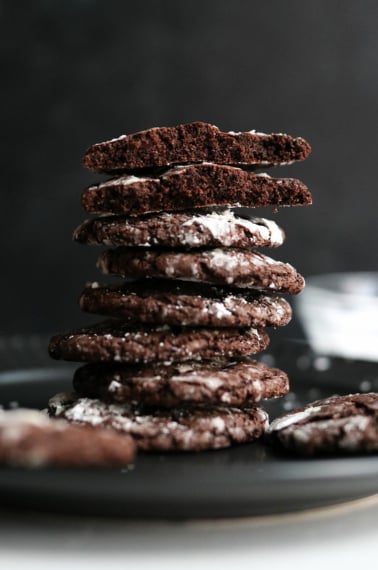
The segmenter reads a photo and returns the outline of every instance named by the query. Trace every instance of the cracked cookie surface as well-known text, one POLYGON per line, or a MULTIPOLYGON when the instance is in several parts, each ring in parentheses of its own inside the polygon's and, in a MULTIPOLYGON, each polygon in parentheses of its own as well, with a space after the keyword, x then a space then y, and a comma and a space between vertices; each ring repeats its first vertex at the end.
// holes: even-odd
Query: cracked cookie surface
POLYGON ((19 408, 7 411, 0 410, 0 463, 31 468, 38 468, 46 466, 71 466, 82 467, 126 465, 134 460, 136 449, 136 444, 130 436, 122 436, 114 430, 93 429, 85 426, 73 425, 63 420, 52 420, 45 414, 37 410, 19 408))
POLYGON ((301 455, 333 454, 373 452, 378 451, 378 393, 358 393, 341 396, 336 396, 316 401, 274 420, 271 424, 267 433, 267 439, 273 444, 301 455))
POLYGON ((162 249, 146 250, 135 248, 117 247, 119 248, 104 251, 99 257, 97 264, 98 268, 104 273, 116 274, 131 278, 163 278, 214 284, 239 288, 255 289, 272 292, 295 294, 301 292, 305 284, 304 279, 292 265, 271 258, 258 252, 229 248, 185 252, 167 251, 162 249))
POLYGON ((207 212, 163 213, 135 218, 120 216, 101 217, 85 221, 74 232, 74 240, 82 244, 93 245, 155 247, 193 249, 201 247, 235 247, 240 248, 263 247, 278 247, 284 242, 284 232, 275 222, 264 218, 249 217, 237 215, 229 210, 218 212, 207 212))
POLYGON ((228 361, 219 359, 206 363, 191 362, 166 365, 134 366, 127 365, 89 364, 78 369, 75 373, 73 384, 75 389, 80 395, 92 398, 98 398, 109 403, 140 402, 150 406, 173 407, 181 405, 219 405, 242 406, 250 405, 263 399, 280 397, 288 393, 289 385, 287 374, 276 368, 270 368, 264 364, 248 358, 237 361, 228 361))
POLYGON ((62 417, 71 422, 111 428, 130 435, 134 438, 139 448, 145 451, 199 451, 227 447, 233 444, 252 441, 262 436, 268 424, 268 416, 264 410, 256 406, 241 409, 232 407, 226 408, 211 406, 204 408, 175 408, 167 410, 147 410, 132 406, 113 404, 108 404, 96 399, 81 398, 76 394, 63 394, 55 395, 49 402, 49 414, 55 417, 62 417))
POLYGON ((219 329, 194 328, 133 326, 114 320, 108 320, 91 326, 77 329, 52 337, 49 344, 49 353, 52 358, 72 361, 105 362, 143 363, 158 362, 172 362, 203 359, 207 360, 219 357, 234 358, 258 353, 265 349, 269 342, 269 338, 264 330, 252 328, 246 329, 229 328, 219 329))
POLYGON ((80 309, 90 313, 120 318, 131 323, 141 323, 158 325, 216 327, 246 327, 285 326, 291 320, 292 312, 290 304, 282 297, 257 293, 253 291, 229 289, 197 283, 150 279, 129 283, 100 286, 96 281, 86 287, 80 297, 80 309))

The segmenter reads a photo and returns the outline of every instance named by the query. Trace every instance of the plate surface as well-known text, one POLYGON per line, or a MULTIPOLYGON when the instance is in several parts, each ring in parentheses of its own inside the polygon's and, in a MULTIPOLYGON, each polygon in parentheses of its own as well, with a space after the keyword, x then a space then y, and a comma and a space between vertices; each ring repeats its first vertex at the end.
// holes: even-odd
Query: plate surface
MULTIPOLYGON (((346 501, 378 492, 378 456, 366 456, 302 460, 281 455, 259 442, 222 450, 197 453, 139 454, 134 466, 128 469, 96 470, 53 469, 27 470, 5 467, 0 467, 0 503, 12 506, 81 514, 114 515, 132 518, 157 519, 181 519, 249 516, 294 511, 346 501)), ((344 360, 312 355, 303 343, 285 343, 272 354, 266 354, 263 359, 270 365, 276 365, 288 371, 291 381, 291 392, 284 398, 263 404, 270 414, 271 419, 309 401, 337 393, 378 390, 378 364, 344 360)), ((42 367, 10 370, 0 373, 0 403, 6 407, 15 405, 44 408, 50 396, 60 391, 71 389, 73 366, 42 367)))

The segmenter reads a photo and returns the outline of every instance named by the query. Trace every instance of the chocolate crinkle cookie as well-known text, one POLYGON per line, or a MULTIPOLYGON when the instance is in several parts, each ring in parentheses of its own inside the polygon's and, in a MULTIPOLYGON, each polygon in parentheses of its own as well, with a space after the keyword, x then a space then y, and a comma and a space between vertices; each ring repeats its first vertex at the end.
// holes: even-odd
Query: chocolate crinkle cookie
POLYGON ((161 362, 173 362, 191 360, 207 360, 219 357, 235 358, 261 352, 269 344, 269 338, 264 330, 252 328, 247 329, 231 328, 215 329, 175 327, 164 326, 160 327, 132 326, 121 321, 109 320, 52 337, 49 346, 49 353, 52 358, 71 361, 140 363, 161 362))
POLYGON ((76 394, 67 394, 63 393, 55 395, 49 402, 49 414, 54 417, 62 417, 71 422, 99 427, 111 428, 125 434, 132 436, 141 450, 148 451, 199 451, 227 447, 234 443, 241 443, 255 440, 263 434, 268 423, 267 412, 256 406, 242 409, 211 406, 204 408, 181 408, 147 410, 139 407, 115 404, 108 404, 96 399, 81 398, 76 394))
POLYGON ((206 163, 173 168, 156 177, 131 175, 114 178, 86 188, 81 195, 81 202, 83 209, 92 214, 103 214, 108 213, 135 216, 155 212, 192 210, 193 208, 236 207, 240 206, 250 208, 269 206, 304 206, 312 204, 312 196, 305 184, 299 180, 290 178, 273 178, 266 174, 257 174, 235 167, 206 163))
POLYGON ((314 402, 274 420, 269 427, 266 434, 267 440, 272 444, 296 454, 307 456, 337 454, 354 454, 378 451, 378 393, 359 393, 342 396, 335 396, 314 402))
POLYGON ((270 368, 264 364, 248 357, 237 361, 216 359, 210 362, 193 362, 170 364, 154 364, 142 366, 95 364, 88 364, 78 369, 74 375, 73 386, 80 395, 92 398, 98 398, 109 403, 121 403, 142 402, 146 405, 162 407, 176 407, 182 405, 218 405, 247 406, 264 399, 281 397, 288 392, 289 384, 287 374, 276 368, 270 368))
POLYGON ((283 164, 305 159, 311 153, 311 148, 307 141, 284 134, 266 134, 253 131, 241 132, 222 132, 216 126, 203 122, 193 122, 172 127, 158 127, 126 135, 104 142, 95 144, 88 149, 83 158, 84 167, 94 170, 107 172, 172 166, 170 165, 208 161, 223 164, 264 165, 283 164))
POLYGON ((133 282, 101 286, 96 282, 89 284, 84 290, 80 298, 80 308, 84 311, 101 315, 120 318, 131 323, 141 323, 157 325, 209 327, 246 327, 285 326, 291 320, 292 312, 289 302, 281 297, 264 294, 250 290, 240 290, 217 287, 206 284, 170 280, 143 279, 133 282))
POLYGON ((292 265, 271 258, 259 252, 229 248, 221 248, 187 252, 167 251, 162 249, 146 250, 135 248, 118 247, 104 252, 100 255, 97 266, 103 273, 114 274, 132 278, 156 278, 173 279, 261 290, 265 291, 296 294, 302 291, 305 284, 304 279, 292 265))
POLYGON ((91 427, 75 425, 64 420, 54 420, 38 410, 20 409, 8 411, 0 410, 0 463, 16 466, 32 468, 38 468, 46 466, 75 466, 79 467, 94 466, 104 467, 129 464, 135 459, 136 445, 132 437, 125 434, 121 435, 114 430, 95 429, 91 427))
POLYGON ((236 215, 230 210, 216 212, 207 212, 163 213, 135 218, 120 216, 105 216, 89 220, 80 225, 74 232, 74 238, 78 243, 115 246, 162 247, 172 248, 227 247, 247 248, 256 247, 275 247, 282 245, 285 236, 283 230, 273 221, 261 218, 236 215))

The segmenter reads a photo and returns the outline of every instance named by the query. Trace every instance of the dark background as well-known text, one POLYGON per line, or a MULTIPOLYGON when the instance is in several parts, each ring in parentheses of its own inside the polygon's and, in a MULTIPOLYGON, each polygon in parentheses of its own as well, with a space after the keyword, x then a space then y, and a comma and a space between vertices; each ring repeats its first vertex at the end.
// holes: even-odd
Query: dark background
MULTIPOLYGON (((86 280, 101 278, 94 265, 99 250, 71 243, 72 230, 85 216, 78 203, 82 188, 99 178, 81 168, 81 156, 89 144, 152 126, 169 125, 195 120, 210 121, 225 130, 251 130, 286 132, 309 139, 314 150, 307 162, 279 169, 279 175, 303 178, 313 192, 314 204, 311 208, 281 209, 274 218, 285 228, 288 242, 272 255, 294 264, 305 276, 326 271, 377 270, 377 224, 378 194, 376 189, 378 77, 378 3, 373 0, 261 1, 235 0, 153 0, 141 2, 80 0, 0 1, 2 147, 1 151, 2 233, 1 332, 53 332, 88 322, 88 317, 80 314, 76 300, 86 280)), ((262 215, 273 217, 271 211, 258 211, 262 215)))

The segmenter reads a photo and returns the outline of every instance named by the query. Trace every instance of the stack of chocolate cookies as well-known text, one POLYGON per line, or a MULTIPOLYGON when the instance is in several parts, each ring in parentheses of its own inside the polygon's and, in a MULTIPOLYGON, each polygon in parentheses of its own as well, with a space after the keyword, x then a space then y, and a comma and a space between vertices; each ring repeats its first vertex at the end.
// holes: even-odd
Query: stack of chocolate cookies
POLYGON ((291 309, 283 294, 298 294, 304 286, 303 277, 289 264, 275 260, 255 249, 276 247, 283 243, 284 234, 274 221, 237 214, 231 207, 291 206, 311 204, 311 194, 301 181, 288 178, 272 178, 255 170, 305 159, 311 151, 306 140, 279 134, 221 132, 216 126, 198 122, 167 128, 156 128, 93 145, 84 156, 84 167, 113 175, 111 179, 86 189, 81 196, 85 211, 98 216, 83 223, 73 234, 78 243, 111 246, 99 256, 98 267, 103 273, 121 276, 123 281, 107 285, 89 284, 82 293, 80 304, 83 311, 106 316, 106 321, 52 337, 49 348, 52 358, 87 362, 74 373, 74 393, 56 395, 49 403, 49 415, 74 422, 107 427, 132 435, 142 450, 199 450, 222 447, 256 439, 264 433, 268 423, 267 413, 257 404, 260 400, 282 396, 289 390, 287 374, 254 359, 269 343, 266 327, 285 326, 291 318, 291 309))

